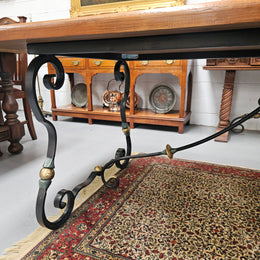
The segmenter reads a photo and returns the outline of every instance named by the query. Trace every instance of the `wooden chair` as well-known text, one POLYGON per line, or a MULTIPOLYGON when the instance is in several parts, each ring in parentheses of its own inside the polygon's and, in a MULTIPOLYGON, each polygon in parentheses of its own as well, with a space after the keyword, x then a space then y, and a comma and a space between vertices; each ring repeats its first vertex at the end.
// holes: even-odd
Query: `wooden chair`
MULTIPOLYGON (((15 99, 22 99, 25 117, 25 121, 21 123, 23 123, 27 124, 30 135, 33 140, 37 139, 37 137, 34 126, 32 116, 31 110, 27 99, 25 93, 25 78, 27 66, 27 56, 26 52, 21 54, 16 54, 16 72, 13 77, 12 81, 13 81, 14 85, 20 85, 22 89, 14 88, 14 95, 15 99)), ((17 22, 9 18, 5 17, 0 19, 0 25, 7 24, 17 23, 17 22)), ((21 16, 17 18, 19 18, 19 22, 21 23, 25 23, 26 21, 26 17, 21 16)), ((0 86, 0 102, 3 100, 4 96, 3 92, 0 86)), ((3 120, 2 110, 1 108, 0 110, 0 123, 2 118, 3 120)), ((1 105, 0 103, 0 109, 1 105)))
MULTIPOLYGON (((9 127, 4 125, 4 121, 2 116, 1 115, 0 113, 0 142, 8 140, 10 138, 10 134, 9 127)), ((0 149, 0 156, 2 156, 2 153, 0 149)), ((0 104, 0 110, 1 108, 1 102, 0 104)))

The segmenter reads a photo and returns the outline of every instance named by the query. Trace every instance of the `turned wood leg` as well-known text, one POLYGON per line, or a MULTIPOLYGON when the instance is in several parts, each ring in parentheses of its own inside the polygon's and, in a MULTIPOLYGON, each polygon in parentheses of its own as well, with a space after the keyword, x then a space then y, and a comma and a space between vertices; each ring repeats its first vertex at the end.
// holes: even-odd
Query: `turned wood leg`
POLYGON ((7 82, 2 82, 3 85, 2 85, 4 93, 3 105, 3 109, 6 114, 5 119, 6 117, 5 125, 9 127, 10 131, 10 138, 9 140, 11 144, 8 148, 9 152, 14 154, 19 153, 23 150, 23 147, 19 142, 21 139, 25 134, 24 129, 24 125, 18 120, 18 116, 16 113, 18 109, 18 104, 13 94, 13 86, 11 81, 7 82))
MULTIPOLYGON (((235 71, 231 70, 227 70, 225 76, 224 88, 223 89, 221 105, 219 119, 219 124, 217 130, 218 131, 219 131, 223 129, 229 125, 230 121, 230 116, 232 101, 233 92, 235 76, 235 71)), ((228 132, 224 133, 226 134, 221 135, 215 139, 215 141, 226 142, 228 141, 228 132)))
POLYGON ((18 116, 16 113, 18 109, 18 104, 14 96, 13 91, 13 84, 11 80, 13 72, 15 71, 15 55, 10 53, 0 53, 0 61, 1 66, 0 71, 1 83, 3 90, 4 96, 2 105, 3 111, 6 113, 4 125, 9 128, 10 136, 9 140, 11 144, 8 148, 9 152, 14 154, 19 153, 23 150, 23 146, 19 142, 25 134, 24 129, 24 125, 18 120, 18 116))

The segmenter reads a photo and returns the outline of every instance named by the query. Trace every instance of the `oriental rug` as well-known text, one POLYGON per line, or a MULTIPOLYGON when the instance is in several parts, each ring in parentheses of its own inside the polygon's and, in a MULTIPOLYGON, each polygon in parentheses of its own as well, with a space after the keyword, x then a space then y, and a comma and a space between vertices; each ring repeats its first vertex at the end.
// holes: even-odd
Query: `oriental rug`
POLYGON ((108 189, 103 186, 89 198, 77 209, 64 227, 52 232, 21 259, 145 259, 260 259, 260 205, 259 201, 260 181, 260 171, 176 159, 170 160, 164 157, 140 159, 131 161, 128 168, 118 173, 120 184, 117 189, 108 189))

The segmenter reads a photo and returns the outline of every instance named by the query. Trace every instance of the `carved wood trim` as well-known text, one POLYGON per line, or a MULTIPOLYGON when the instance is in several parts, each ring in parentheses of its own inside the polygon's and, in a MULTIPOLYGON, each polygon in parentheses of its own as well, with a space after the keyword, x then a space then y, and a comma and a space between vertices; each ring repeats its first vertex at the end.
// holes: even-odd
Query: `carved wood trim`
POLYGON ((10 18, 6 17, 4 17, 0 19, 0 25, 6 25, 10 24, 19 23, 15 21, 10 18))

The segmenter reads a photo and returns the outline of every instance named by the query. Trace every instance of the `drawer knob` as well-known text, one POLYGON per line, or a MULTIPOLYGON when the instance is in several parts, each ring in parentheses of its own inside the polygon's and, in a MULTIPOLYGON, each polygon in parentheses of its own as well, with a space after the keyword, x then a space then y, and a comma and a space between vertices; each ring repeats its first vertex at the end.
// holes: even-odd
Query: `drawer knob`
POLYGON ((80 61, 78 60, 76 61, 72 61, 72 63, 74 66, 78 66, 80 63, 80 61))
POLYGON ((169 65, 173 64, 175 61, 176 60, 164 60, 165 63, 169 65))
POLYGON ((148 60, 144 60, 139 62, 141 63, 141 64, 145 66, 149 64, 149 61, 148 60))
POLYGON ((98 66, 99 66, 104 62, 101 60, 94 60, 94 64, 98 66))
POLYGON ((238 58, 230 58, 228 59, 227 59, 229 64, 236 64, 234 63, 238 62, 238 58))

